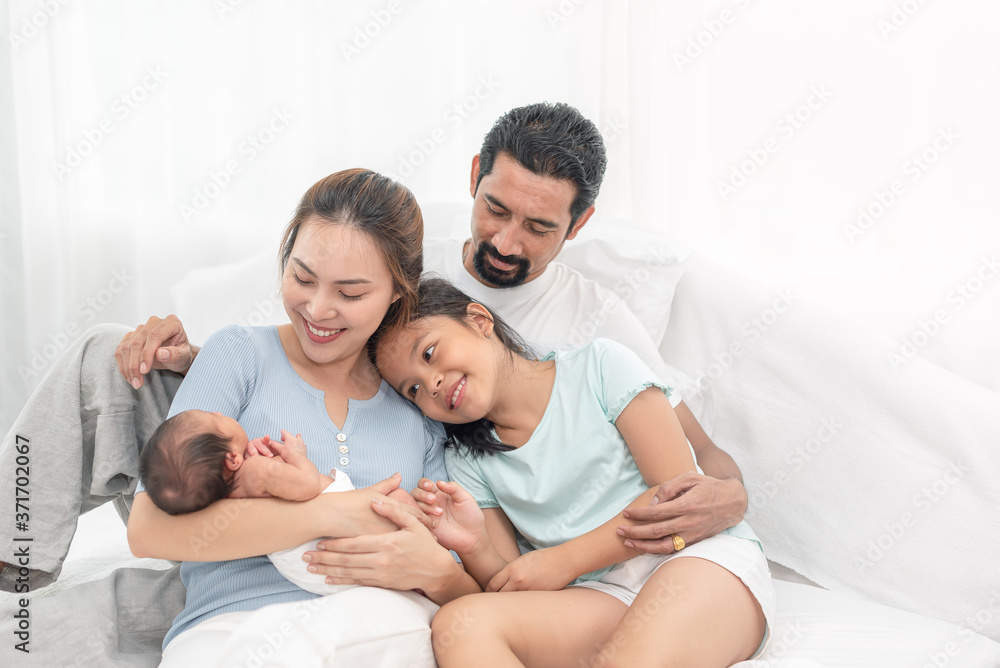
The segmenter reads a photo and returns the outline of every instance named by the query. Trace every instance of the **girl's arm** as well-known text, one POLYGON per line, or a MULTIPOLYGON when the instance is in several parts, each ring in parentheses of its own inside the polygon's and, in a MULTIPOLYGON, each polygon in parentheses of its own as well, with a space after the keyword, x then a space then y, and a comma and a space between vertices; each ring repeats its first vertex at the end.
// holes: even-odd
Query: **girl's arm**
POLYGON ((412 492, 413 497, 431 520, 430 530, 440 545, 458 554, 466 571, 476 580, 480 588, 485 589, 490 580, 511 561, 520 555, 512 524, 500 508, 480 509, 473 496, 455 481, 440 481, 436 482, 423 478, 412 492))
POLYGON ((459 553, 466 571, 474 578, 484 592, 493 578, 512 562, 520 557, 520 551, 515 538, 513 526, 503 511, 498 508, 488 508, 483 510, 486 532, 486 540, 478 542, 473 550, 465 554, 459 553))
POLYGON ((128 545, 135 556, 159 558, 177 561, 216 561, 256 556, 293 547, 322 536, 343 537, 396 531, 397 525, 371 510, 372 497, 385 500, 384 495, 398 486, 400 479, 395 476, 370 487, 333 494, 321 494, 308 501, 293 502, 275 498, 251 499, 221 499, 203 510, 183 515, 170 515, 156 507, 145 492, 135 495, 127 527, 128 545))
MULTIPOLYGON (((595 529, 560 545, 525 554, 495 576, 487 588, 491 591, 507 591, 525 589, 559 589, 583 574, 623 561, 641 553, 624 545, 624 541, 618 533, 618 527, 637 523, 623 517, 619 514, 595 529)), ((635 396, 621 413, 615 423, 626 442, 644 480, 650 488, 629 505, 651 502, 660 482, 685 472, 696 470, 684 433, 666 395, 658 387, 650 387, 635 396)))

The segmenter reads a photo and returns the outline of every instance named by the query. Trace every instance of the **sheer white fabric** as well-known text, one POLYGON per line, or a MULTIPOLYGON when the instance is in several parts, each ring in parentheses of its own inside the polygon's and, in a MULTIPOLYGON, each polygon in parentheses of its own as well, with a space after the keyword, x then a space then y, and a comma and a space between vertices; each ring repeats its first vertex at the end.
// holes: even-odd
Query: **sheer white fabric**
POLYGON ((996 199, 999 97, 995 73, 1000 51, 990 29, 1000 16, 996 3, 817 3, 560 1, 485 3, 383 0, 362 3, 262 2, 4 0, 0 14, 8 24, 0 71, 2 155, 3 372, 0 428, 5 428, 57 352, 89 325, 110 320, 132 324, 172 308, 167 288, 193 269, 237 260, 275 244, 303 190, 331 171, 360 165, 396 175, 425 203, 467 198, 470 160, 493 121, 511 107, 539 100, 568 101, 599 124, 609 144, 610 164, 593 226, 628 217, 775 283, 792 284, 913 344, 917 351, 984 384, 998 386, 996 323, 1000 291, 991 286, 988 260, 1000 241, 996 199), (942 132, 953 138, 926 169, 906 170, 911 157, 931 150, 942 132), (978 275, 989 275, 960 310, 953 290, 978 275), (911 339, 942 308, 947 320, 922 346, 911 339), (884 211, 857 235, 859 206, 876 214, 882 197, 884 211))

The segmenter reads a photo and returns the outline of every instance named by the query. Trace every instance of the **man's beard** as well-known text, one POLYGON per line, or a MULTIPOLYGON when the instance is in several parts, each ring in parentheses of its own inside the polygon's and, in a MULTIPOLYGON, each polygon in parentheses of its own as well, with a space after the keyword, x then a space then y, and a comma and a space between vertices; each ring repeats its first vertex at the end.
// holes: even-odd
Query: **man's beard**
POLYGON ((515 287, 524 283, 529 273, 530 264, 527 259, 517 256, 503 256, 490 242, 482 241, 477 248, 473 260, 474 269, 482 280, 493 286, 501 288, 515 287), (500 271, 488 261, 487 255, 491 255, 505 263, 515 265, 514 269, 507 271, 500 271))

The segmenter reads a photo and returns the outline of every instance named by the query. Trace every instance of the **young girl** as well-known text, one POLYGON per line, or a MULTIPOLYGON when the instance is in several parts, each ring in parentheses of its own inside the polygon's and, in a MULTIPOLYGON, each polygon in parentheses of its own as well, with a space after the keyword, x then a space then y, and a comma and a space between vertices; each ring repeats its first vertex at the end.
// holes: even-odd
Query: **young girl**
POLYGON ((496 316, 443 280, 423 280, 416 314, 406 325, 387 331, 374 346, 377 363, 384 378, 429 417, 445 423, 451 440, 445 458, 452 482, 422 480, 414 495, 436 521, 433 531, 441 544, 455 551, 484 591, 446 604, 433 620, 436 658, 442 667, 477 665, 727 666, 760 653, 773 612, 773 590, 767 565, 756 537, 745 523, 686 548, 682 536, 674 536, 675 552, 669 555, 639 555, 618 533, 626 506, 650 503, 658 483, 695 467, 693 455, 667 399, 671 389, 661 384, 633 353, 617 343, 600 339, 579 350, 551 354, 540 360, 525 358, 520 340, 496 316), (529 543, 522 557, 515 530, 529 543))

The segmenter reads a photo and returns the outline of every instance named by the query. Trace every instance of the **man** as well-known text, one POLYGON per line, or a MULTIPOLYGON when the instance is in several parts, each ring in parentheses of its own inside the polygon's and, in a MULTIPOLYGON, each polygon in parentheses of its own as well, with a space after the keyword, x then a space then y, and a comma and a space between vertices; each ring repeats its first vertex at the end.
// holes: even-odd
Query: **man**
MULTIPOLYGON (((582 323, 594 312, 611 304, 615 316, 592 330, 592 337, 613 338, 634 350, 664 380, 670 383, 672 374, 638 320, 614 294, 555 260, 566 241, 574 239, 590 220, 607 164, 604 144, 597 127, 569 105, 540 103, 512 110, 499 119, 484 139, 480 153, 473 157, 469 191, 474 199, 470 240, 425 241, 425 270, 442 274, 474 298, 497 310, 525 339, 541 351, 567 347, 572 332, 583 332, 582 323)), ((746 512, 747 496, 738 467, 706 434, 692 413, 675 392, 672 403, 705 475, 686 473, 660 485, 654 506, 629 509, 629 516, 644 523, 622 528, 621 533, 636 550, 666 554, 738 524, 746 512)), ((198 349, 188 343, 180 321, 172 316, 163 321, 155 317, 122 341, 116 354, 121 371, 138 388, 150 367, 185 372, 198 349)))
MULTIPOLYGON (((606 166, 606 150, 597 127, 570 105, 539 103, 509 111, 494 124, 472 162, 470 192, 473 198, 471 240, 425 240, 424 271, 440 273, 472 297, 494 309, 540 352, 580 345, 580 334, 590 332, 587 341, 600 337, 615 339, 635 351, 657 375, 676 387, 670 371, 637 318, 616 295, 555 260, 566 241, 574 239, 592 217, 606 166), (601 308, 613 314, 596 327, 583 328, 601 308)), ((671 401, 705 475, 685 474, 660 486, 657 505, 629 511, 632 518, 653 523, 624 528, 623 535, 641 551, 666 553, 674 551, 673 533, 690 544, 738 523, 746 512, 747 498, 740 472, 733 460, 713 443, 676 391, 671 401)))

